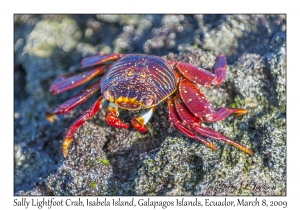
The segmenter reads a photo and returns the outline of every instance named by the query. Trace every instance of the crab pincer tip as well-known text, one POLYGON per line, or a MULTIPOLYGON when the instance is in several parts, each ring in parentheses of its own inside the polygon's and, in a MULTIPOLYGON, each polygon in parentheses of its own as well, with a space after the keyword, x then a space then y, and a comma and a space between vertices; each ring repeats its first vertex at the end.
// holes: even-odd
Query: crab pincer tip
POLYGON ((252 156, 253 155, 253 151, 247 148, 246 147, 244 151, 248 154, 252 156))
POLYGON ((133 118, 131 121, 132 126, 140 132, 144 133, 148 131, 147 126, 143 124, 140 124, 137 119, 133 118))

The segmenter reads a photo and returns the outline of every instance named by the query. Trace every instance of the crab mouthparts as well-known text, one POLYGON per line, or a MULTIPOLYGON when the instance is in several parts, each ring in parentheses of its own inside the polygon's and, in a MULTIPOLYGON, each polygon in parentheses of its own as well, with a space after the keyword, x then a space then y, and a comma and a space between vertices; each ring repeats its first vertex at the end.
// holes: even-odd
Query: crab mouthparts
POLYGON ((141 104, 140 102, 135 99, 137 98, 132 98, 122 97, 122 96, 120 97, 115 100, 115 104, 120 108, 130 110, 136 110, 141 108, 141 104))

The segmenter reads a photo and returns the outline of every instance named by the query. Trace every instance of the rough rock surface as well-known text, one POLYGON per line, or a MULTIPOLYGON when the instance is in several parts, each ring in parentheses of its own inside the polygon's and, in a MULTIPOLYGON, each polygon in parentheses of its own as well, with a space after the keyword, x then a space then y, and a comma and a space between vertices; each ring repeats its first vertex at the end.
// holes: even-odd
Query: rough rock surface
MULTIPOLYGON (((14 58, 14 189, 16 195, 286 195, 286 15, 196 15, 14 15, 14 42, 15 51, 14 58), (93 97, 80 107, 64 116, 60 116, 55 124, 51 124, 43 118, 45 111, 60 104, 82 89, 82 87, 54 96, 48 91, 50 85, 57 76, 69 72, 77 72, 81 58, 94 54, 99 51, 125 53, 146 53, 184 61, 212 71, 216 56, 221 53, 226 54, 228 63, 226 80, 221 86, 210 89, 202 89, 216 108, 221 106, 246 108, 250 112, 239 118, 231 116, 221 122, 204 124, 251 148, 256 153, 250 156, 231 146, 216 140, 212 140, 219 150, 215 152, 200 143, 181 134, 171 127, 167 119, 167 108, 165 103, 160 104, 150 122, 151 130, 145 134, 141 134, 133 129, 126 130, 109 127, 104 121, 104 109, 79 129, 69 149, 69 157, 64 159, 61 152, 61 144, 64 133, 70 125, 98 96, 93 97)), ((129 120, 135 113, 123 111, 120 118, 129 120)))

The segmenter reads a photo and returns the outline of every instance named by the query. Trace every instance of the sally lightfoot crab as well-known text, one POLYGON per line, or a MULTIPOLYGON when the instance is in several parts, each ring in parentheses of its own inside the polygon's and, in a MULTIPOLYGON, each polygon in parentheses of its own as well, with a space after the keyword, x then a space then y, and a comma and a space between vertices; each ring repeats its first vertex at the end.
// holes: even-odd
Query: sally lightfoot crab
POLYGON ((224 81, 226 74, 226 59, 224 55, 219 55, 216 62, 214 74, 208 71, 184 62, 169 61, 159 57, 155 56, 139 54, 100 54, 88 58, 84 58, 81 63, 83 69, 86 70, 79 74, 71 76, 60 76, 53 83, 50 90, 53 94, 58 94, 64 91, 74 88, 83 84, 98 76, 103 76, 98 81, 92 84, 73 97, 56 108, 46 112, 46 117, 49 121, 53 122, 57 114, 64 114, 68 112, 84 102, 93 94, 100 92, 101 96, 71 125, 64 138, 62 145, 62 152, 66 158, 68 153, 68 148, 78 128, 95 115, 104 105, 108 103, 106 114, 106 122, 110 125, 119 128, 130 128, 129 124, 124 122, 118 118, 118 109, 133 110, 143 109, 145 110, 142 114, 131 119, 131 125, 140 132, 147 132, 146 125, 150 119, 157 105, 161 102, 167 100, 169 112, 169 121, 176 129, 189 137, 199 141, 215 151, 216 149, 215 145, 202 136, 220 140, 232 145, 251 155, 253 151, 216 131, 202 126, 202 122, 214 122, 222 120, 231 114, 241 115, 246 113, 247 109, 235 109, 223 107, 215 110, 204 94, 201 91, 198 86, 199 85, 209 88, 220 84, 224 81))

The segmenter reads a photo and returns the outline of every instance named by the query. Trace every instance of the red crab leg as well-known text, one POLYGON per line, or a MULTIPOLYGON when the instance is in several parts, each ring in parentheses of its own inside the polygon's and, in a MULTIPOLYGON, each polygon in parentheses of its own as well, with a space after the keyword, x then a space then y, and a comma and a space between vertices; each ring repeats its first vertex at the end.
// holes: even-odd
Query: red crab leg
POLYGON ((64 156, 67 157, 68 148, 73 139, 74 136, 76 132, 85 122, 91 118, 102 108, 103 104, 106 100, 102 96, 87 110, 71 125, 64 138, 62 145, 62 151, 64 156))
POLYGON ((227 117, 231 114, 234 113, 238 116, 247 113, 247 109, 237 109, 225 108, 221 108, 216 111, 215 110, 211 104, 207 99, 206 97, 196 85, 186 79, 184 79, 180 81, 179 86, 179 90, 180 96, 183 101, 190 111, 197 117, 202 117, 207 121, 213 122, 222 120, 227 117))
POLYGON ((172 125, 178 130, 187 136, 196 140, 197 140, 210 148, 214 150, 216 150, 216 148, 214 144, 207 140, 197 135, 185 127, 181 121, 177 113, 176 112, 174 104, 173 99, 169 99, 168 101, 169 115, 169 120, 172 125))
POLYGON ((117 60, 122 57, 122 54, 116 54, 118 53, 103 55, 105 54, 101 52, 97 55, 91 56, 92 57, 85 58, 81 61, 81 65, 84 69, 84 67, 88 67, 98 65, 105 63, 109 61, 113 61, 117 60))
POLYGON ((222 120, 229 116, 231 114, 236 114, 236 116, 239 116, 244 114, 248 112, 247 111, 246 109, 234 109, 225 107, 221 107, 223 108, 220 108, 209 116, 207 116, 205 117, 206 121, 210 122, 214 122, 222 120))
POLYGON ((118 108, 114 103, 110 102, 107 109, 106 116, 106 122, 111 126, 119 128, 128 128, 130 127, 129 124, 125 123, 120 119, 118 118, 119 112, 118 113, 118 108))
POLYGON ((225 80, 226 74, 226 57, 223 55, 219 55, 215 64, 215 74, 212 73, 208 71, 197 67, 187 63, 181 62, 176 62, 175 65, 176 69, 185 77, 191 81, 192 81, 205 87, 210 87, 215 86, 220 84, 225 80))
POLYGON ((146 126, 144 126, 148 123, 152 116, 155 109, 155 107, 151 107, 150 109, 143 113, 139 116, 134 117, 131 121, 132 126, 136 129, 141 132, 147 132, 148 130, 146 126))
POLYGON ((105 69, 107 66, 108 65, 104 65, 94 69, 78 74, 71 76, 61 76, 56 79, 51 86, 49 91, 53 93, 54 94, 58 94, 65 91, 79 86, 87 82, 96 77, 104 74, 105 73, 105 69))
POLYGON ((245 146, 240 144, 229 138, 214 130, 207 128, 201 127, 200 125, 194 124, 193 123, 192 127, 196 132, 205 136, 219 140, 220 140, 233 146, 241 150, 250 155, 253 155, 253 151, 249 149, 245 146))
POLYGON ((244 146, 225 136, 218 132, 211 129, 202 127, 201 124, 201 120, 196 118, 188 109, 185 105, 185 104, 176 99, 177 95, 175 98, 175 106, 178 114, 181 119, 185 121, 188 126, 199 134, 202 135, 212 138, 220 140, 225 142, 247 153, 248 154, 252 155, 253 153, 251 150, 244 146))
POLYGON ((100 82, 97 82, 89 86, 83 90, 81 92, 65 102, 58 107, 54 109, 52 109, 46 112, 45 115, 46 119, 51 122, 54 122, 55 118, 57 114, 65 114, 81 104, 87 100, 92 95, 100 90, 100 82))

